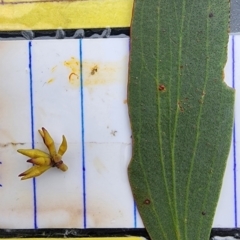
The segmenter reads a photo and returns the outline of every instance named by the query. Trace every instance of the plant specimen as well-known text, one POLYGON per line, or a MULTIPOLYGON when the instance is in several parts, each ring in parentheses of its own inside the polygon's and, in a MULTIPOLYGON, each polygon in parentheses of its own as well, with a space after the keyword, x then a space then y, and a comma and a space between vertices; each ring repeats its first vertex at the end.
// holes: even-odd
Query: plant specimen
POLYGON ((135 0, 131 29, 131 41, 129 71, 128 98, 130 120, 131 120, 133 144, 133 155, 128 170, 130 185, 144 224, 152 240, 208 240, 220 192, 231 141, 233 121, 234 97, 234 91, 225 84, 223 72, 227 57, 227 50, 229 23, 229 0, 135 0))
POLYGON ((48 132, 45 128, 42 128, 39 132, 43 139, 44 143, 48 149, 49 153, 44 152, 38 149, 18 149, 17 151, 22 154, 27 156, 31 158, 30 159, 26 161, 33 164, 34 164, 31 168, 24 172, 19 175, 19 177, 23 177, 20 179, 23 180, 39 176, 40 175, 52 167, 56 167, 63 171, 67 171, 68 167, 63 163, 62 158, 63 154, 66 152, 67 148, 67 142, 65 137, 63 134, 62 141, 62 142, 57 153, 56 150, 54 142, 52 138, 48 132))

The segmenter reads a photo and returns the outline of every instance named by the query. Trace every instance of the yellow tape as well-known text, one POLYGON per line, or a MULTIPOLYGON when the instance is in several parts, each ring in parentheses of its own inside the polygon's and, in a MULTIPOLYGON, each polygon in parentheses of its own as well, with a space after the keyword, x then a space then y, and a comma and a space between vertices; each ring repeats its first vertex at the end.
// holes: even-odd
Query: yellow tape
POLYGON ((0 5, 0 30, 29 30, 52 29, 56 29, 60 28, 65 29, 94 28, 119 27, 130 27, 133 3, 133 0, 89 0, 81 1, 83 0, 70 1, 40 2, 40 0, 0 0, 4 3, 0 5))

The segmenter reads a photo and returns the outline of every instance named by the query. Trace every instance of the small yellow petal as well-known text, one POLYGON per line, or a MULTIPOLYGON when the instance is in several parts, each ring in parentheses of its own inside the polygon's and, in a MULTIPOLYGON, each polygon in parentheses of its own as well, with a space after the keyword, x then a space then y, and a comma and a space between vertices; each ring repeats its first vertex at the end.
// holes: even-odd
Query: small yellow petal
POLYGON ((19 173, 19 177, 24 176, 28 174, 36 168, 36 166, 32 166, 31 168, 20 174, 19 173))
POLYGON ((34 166, 25 172, 26 174, 23 175, 19 174, 24 177, 21 178, 21 180, 25 180, 31 178, 36 177, 40 175, 46 171, 50 168, 52 167, 50 166, 44 166, 46 165, 40 166, 36 165, 34 166), (29 173, 26 173, 27 172, 29 173))
POLYGON ((22 154, 31 158, 36 158, 40 157, 49 158, 49 154, 46 153, 40 150, 36 149, 18 149, 17 151, 22 154))
POLYGON ((27 160, 27 162, 38 165, 51 165, 51 160, 48 156, 48 158, 40 157, 39 158, 35 158, 27 160))
POLYGON ((38 131, 42 138, 44 138, 44 135, 42 131, 40 130, 38 130, 38 131))
POLYGON ((44 135, 43 139, 45 144, 47 147, 49 151, 51 156, 54 156, 56 153, 55 145, 53 140, 49 133, 48 132, 45 128, 42 128, 43 133, 44 135))
POLYGON ((62 156, 66 151, 67 149, 67 142, 65 137, 63 134, 62 138, 62 142, 59 148, 58 153, 58 154, 62 156))

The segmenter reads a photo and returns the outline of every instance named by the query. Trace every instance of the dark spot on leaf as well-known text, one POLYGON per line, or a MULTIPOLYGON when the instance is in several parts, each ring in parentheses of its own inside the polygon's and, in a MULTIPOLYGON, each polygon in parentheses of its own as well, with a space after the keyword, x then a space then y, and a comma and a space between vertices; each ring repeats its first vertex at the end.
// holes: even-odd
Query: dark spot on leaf
POLYGON ((211 18, 214 16, 213 13, 210 13, 209 16, 211 18))
POLYGON ((202 214, 203 216, 206 215, 206 212, 202 211, 202 214))
POLYGON ((160 86, 159 84, 158 90, 162 92, 166 90, 165 86, 162 84, 160 86))
POLYGON ((184 112, 184 109, 181 102, 179 100, 178 105, 178 106, 181 112, 184 112))
POLYGON ((183 69, 183 65, 182 66, 181 64, 180 69, 183 69))
POLYGON ((151 203, 149 199, 145 199, 144 202, 144 204, 149 205, 151 203))

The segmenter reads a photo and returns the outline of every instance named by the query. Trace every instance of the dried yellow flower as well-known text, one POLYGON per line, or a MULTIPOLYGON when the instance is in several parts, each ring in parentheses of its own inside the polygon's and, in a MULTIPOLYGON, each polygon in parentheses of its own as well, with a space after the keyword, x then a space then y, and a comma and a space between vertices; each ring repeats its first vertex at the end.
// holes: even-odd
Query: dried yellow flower
POLYGON ((31 158, 31 159, 27 160, 27 162, 35 164, 31 168, 24 172, 19 175, 19 177, 23 177, 20 179, 23 180, 35 177, 40 175, 52 167, 56 167, 62 170, 63 171, 67 171, 68 167, 63 163, 62 158, 63 154, 66 152, 67 148, 67 142, 65 137, 63 134, 62 141, 62 142, 57 153, 56 150, 54 142, 52 138, 48 132, 45 128, 42 128, 39 132, 43 139, 44 143, 48 149, 49 150, 49 154, 42 151, 38 149, 18 149, 17 151, 22 154, 31 158))

